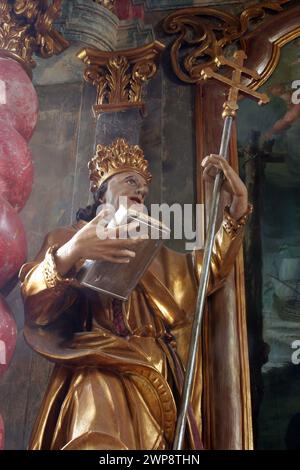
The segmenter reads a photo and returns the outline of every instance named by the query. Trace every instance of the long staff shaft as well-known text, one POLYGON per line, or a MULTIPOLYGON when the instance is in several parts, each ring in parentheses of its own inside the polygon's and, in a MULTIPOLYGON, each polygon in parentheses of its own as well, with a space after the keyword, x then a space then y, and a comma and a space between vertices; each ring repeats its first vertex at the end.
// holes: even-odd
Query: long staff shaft
MULTIPOLYGON (((209 276, 211 259, 215 233, 216 222, 220 197, 220 192, 223 179, 223 175, 220 171, 215 178, 207 234, 204 251, 203 265, 200 278, 195 315, 192 329, 189 353, 182 396, 180 411, 178 416, 173 447, 174 450, 182 450, 183 443, 186 425, 187 415, 195 372, 196 360, 201 332, 201 327, 209 276)), ((220 150, 220 155, 227 159, 233 119, 230 115, 225 117, 220 150)))

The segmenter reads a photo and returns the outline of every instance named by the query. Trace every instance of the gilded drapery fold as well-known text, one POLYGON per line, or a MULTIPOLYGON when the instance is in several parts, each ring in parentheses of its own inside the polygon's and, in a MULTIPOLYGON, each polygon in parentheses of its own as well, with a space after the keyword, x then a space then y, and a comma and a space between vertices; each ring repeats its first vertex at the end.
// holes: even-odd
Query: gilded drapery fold
MULTIPOLYGON (((203 254, 201 250, 186 254, 179 254, 163 246, 129 298, 123 305, 123 316, 129 335, 121 338, 114 330, 112 319, 112 301, 95 292, 87 292, 79 286, 74 278, 76 268, 64 278, 60 278, 55 271, 53 248, 60 246, 70 239, 79 227, 74 226, 56 230, 48 235, 35 261, 24 265, 20 272, 21 289, 24 302, 26 320, 25 337, 30 346, 37 352, 56 364, 35 425, 29 448, 37 449, 171 449, 175 428, 180 382, 186 361, 203 254)), ((243 236, 244 225, 232 227, 225 211, 223 222, 215 238, 209 285, 209 295, 222 286, 240 248, 243 236)), ((194 384, 185 447, 199 449, 201 437, 201 410, 202 378, 201 349, 197 361, 197 379, 194 384), (199 435, 192 430, 196 427, 199 435)))

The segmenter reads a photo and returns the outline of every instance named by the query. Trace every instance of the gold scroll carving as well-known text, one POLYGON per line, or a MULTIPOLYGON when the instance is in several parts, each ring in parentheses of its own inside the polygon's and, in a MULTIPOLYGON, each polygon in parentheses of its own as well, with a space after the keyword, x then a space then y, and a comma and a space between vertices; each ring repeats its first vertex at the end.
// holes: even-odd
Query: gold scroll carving
POLYGON ((238 17, 232 14, 224 11, 213 8, 199 7, 191 7, 175 11, 166 17, 163 24, 164 29, 166 33, 178 35, 171 47, 171 59, 173 70, 177 77, 184 82, 191 83, 196 83, 203 78, 202 71, 207 67, 211 67, 216 70, 221 58, 232 54, 232 50, 241 49, 247 53, 246 39, 247 35, 252 29, 256 25, 263 21, 268 10, 274 12, 279 12, 283 11, 283 6, 291 0, 277 0, 275 1, 267 1, 247 7, 238 17))

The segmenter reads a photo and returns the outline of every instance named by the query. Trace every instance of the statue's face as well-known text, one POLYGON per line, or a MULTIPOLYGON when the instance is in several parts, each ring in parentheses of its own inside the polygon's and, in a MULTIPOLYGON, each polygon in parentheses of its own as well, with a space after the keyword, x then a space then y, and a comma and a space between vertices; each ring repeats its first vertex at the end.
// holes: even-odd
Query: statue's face
POLYGON ((108 181, 108 187, 103 199, 103 202, 114 206, 117 211, 119 204, 119 197, 127 197, 127 207, 129 207, 133 204, 144 204, 145 199, 149 191, 147 182, 141 175, 133 171, 119 173, 111 177, 108 181))

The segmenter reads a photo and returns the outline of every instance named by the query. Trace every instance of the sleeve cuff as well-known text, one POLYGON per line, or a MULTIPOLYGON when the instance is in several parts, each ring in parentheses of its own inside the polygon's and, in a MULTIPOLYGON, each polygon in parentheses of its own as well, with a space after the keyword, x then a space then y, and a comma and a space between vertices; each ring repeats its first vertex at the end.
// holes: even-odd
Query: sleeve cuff
POLYGON ((56 252, 59 247, 58 245, 53 245, 48 248, 43 263, 43 273, 46 284, 48 288, 55 288, 60 287, 63 285, 67 285, 72 284, 77 281, 73 276, 73 272, 76 273, 76 269, 72 270, 72 276, 70 277, 65 276, 61 276, 58 272, 56 264, 55 255, 56 252))
POLYGON ((225 206, 224 211, 223 226, 227 233, 233 237, 237 235, 237 234, 240 230, 247 222, 250 216, 250 215, 253 211, 253 205, 249 203, 246 212, 238 219, 237 220, 232 217, 229 212, 230 207, 229 205, 225 206))

